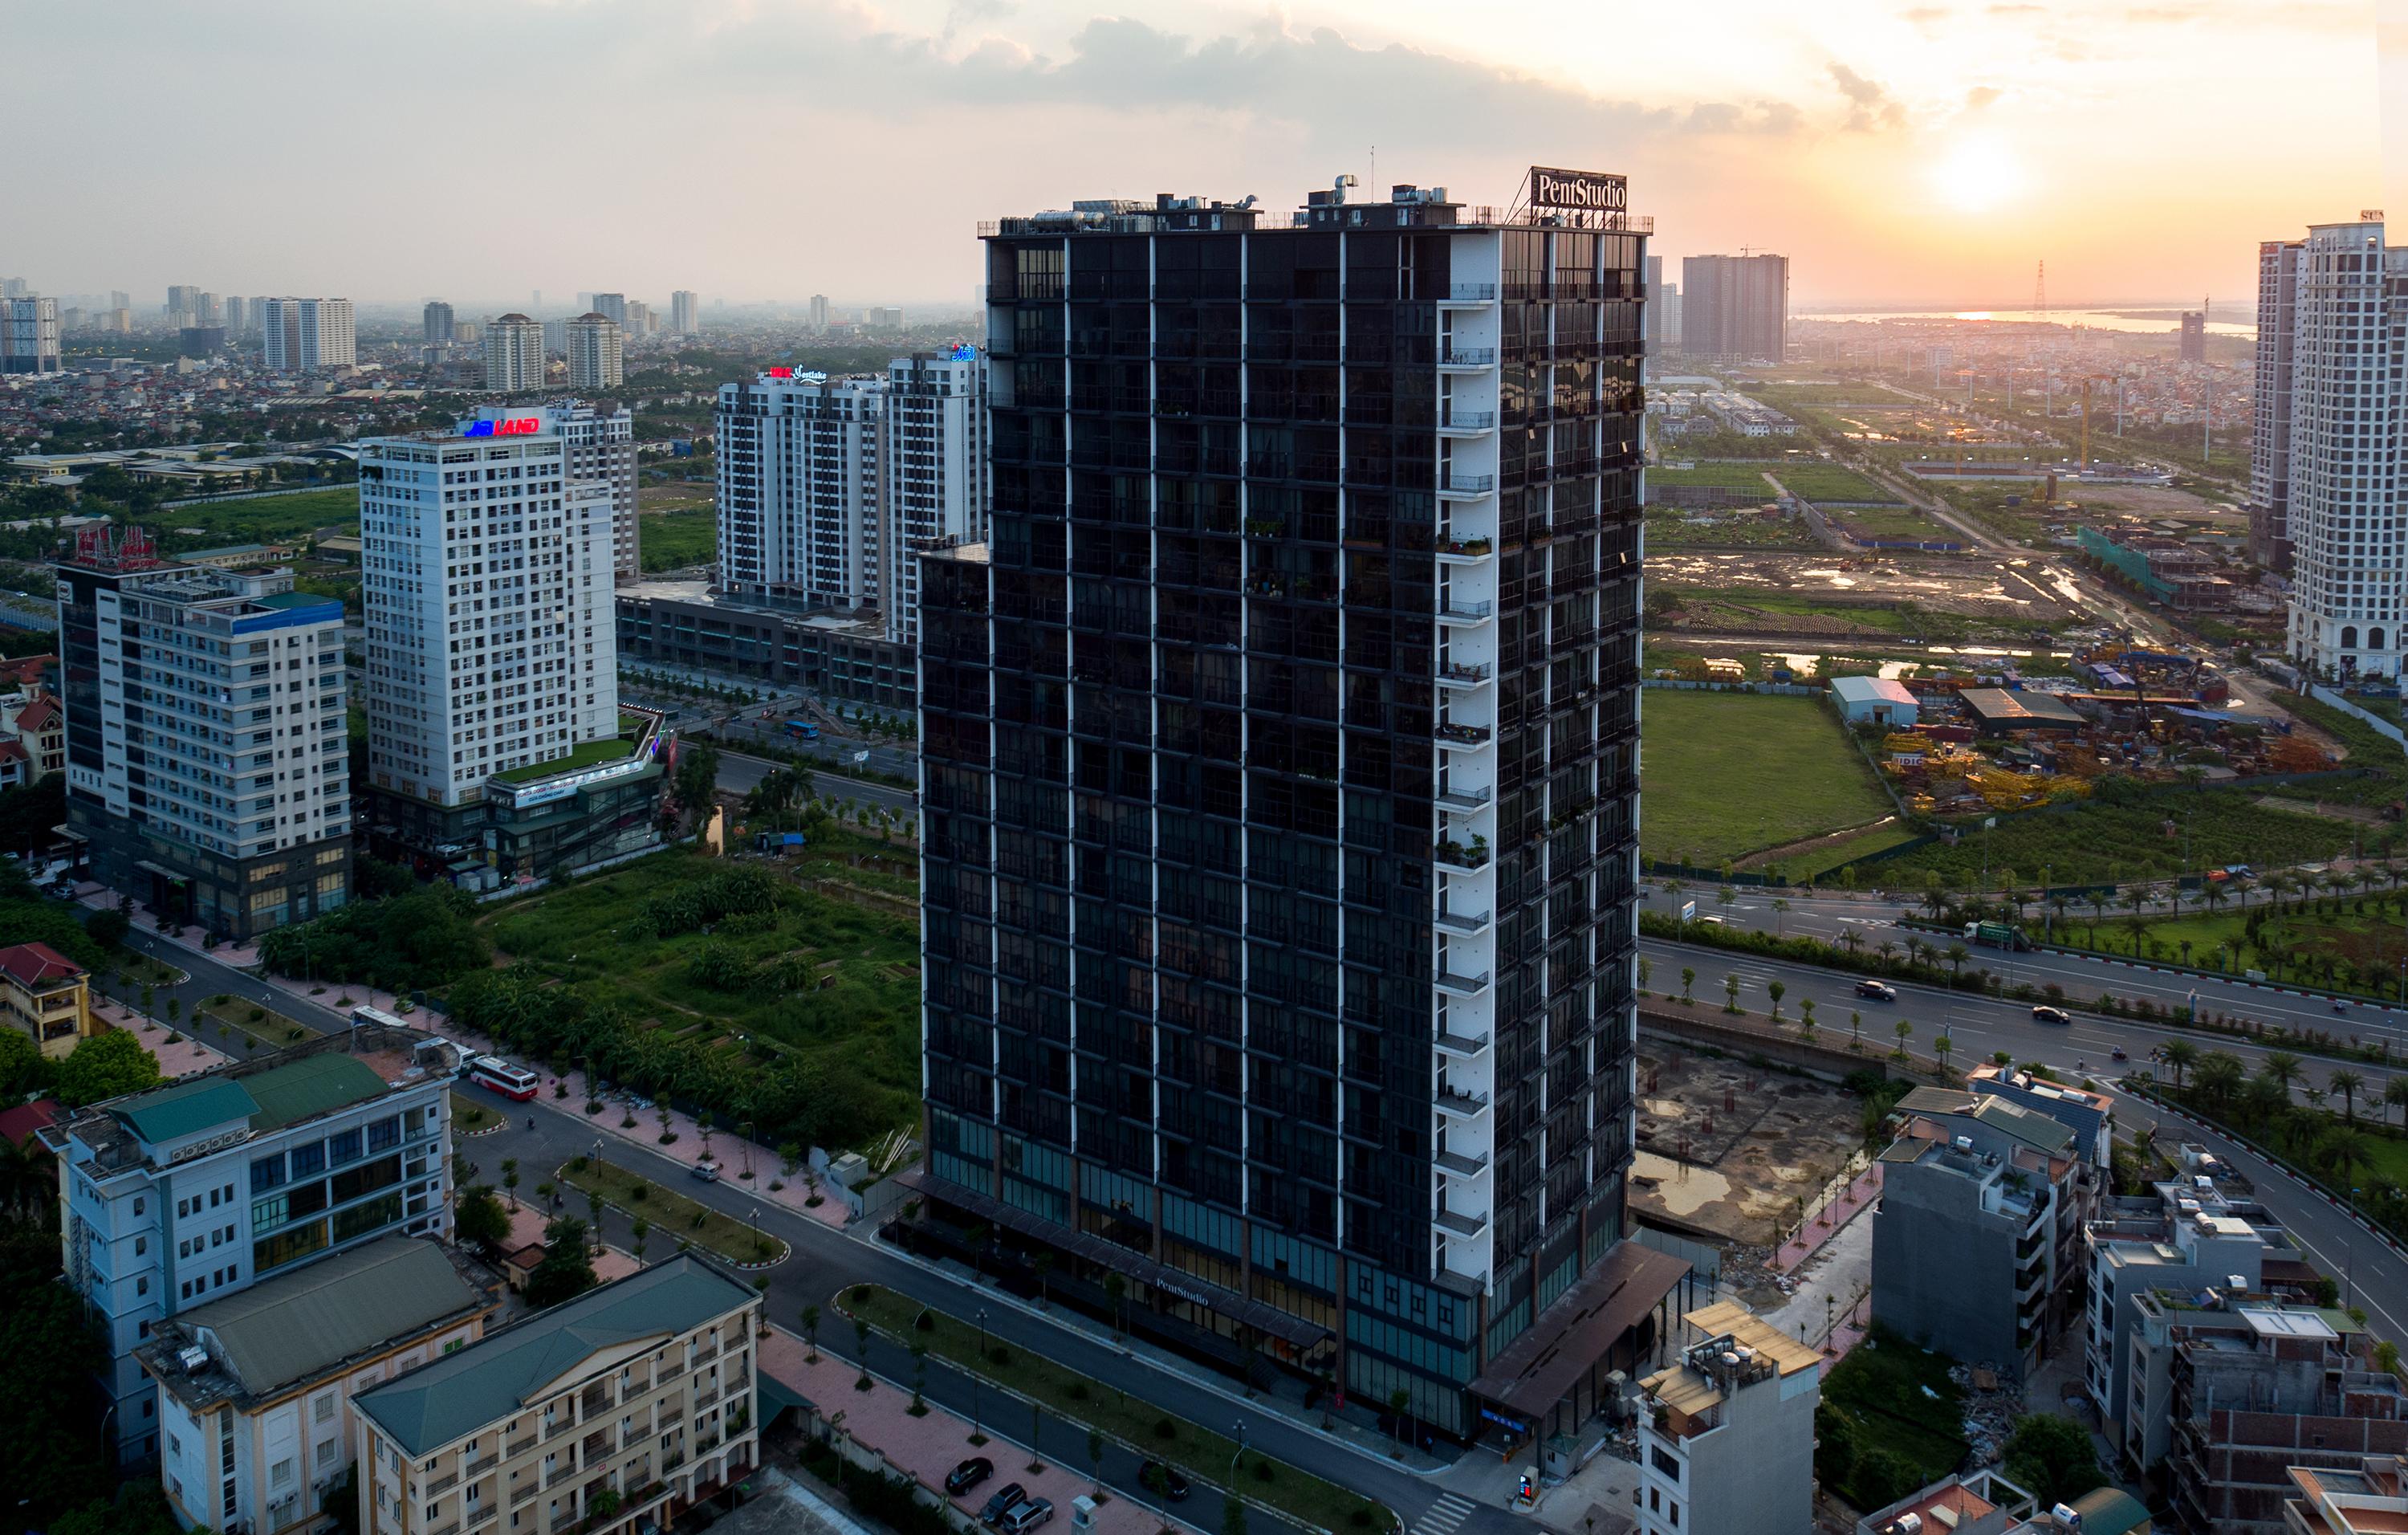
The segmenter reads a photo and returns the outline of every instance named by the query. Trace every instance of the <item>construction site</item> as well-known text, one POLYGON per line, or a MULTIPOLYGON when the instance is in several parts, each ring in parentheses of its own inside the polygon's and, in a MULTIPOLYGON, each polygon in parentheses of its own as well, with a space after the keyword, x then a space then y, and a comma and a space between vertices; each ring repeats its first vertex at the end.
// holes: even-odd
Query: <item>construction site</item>
POLYGON ((1940 817, 2011 810, 2086 797, 2110 775, 2143 784, 2181 783, 2199 785, 2328 770, 2340 765, 2341 753, 2280 715, 2233 708, 2229 681, 2198 657, 2104 646, 2073 654, 2071 678, 2023 679, 2012 671, 1975 682, 1939 679, 1838 679, 1832 695, 1844 721, 1882 728, 1871 746, 1877 766, 1911 812, 1940 817))
POLYGON ((1863 1141, 1859 1102, 1825 1083, 1779 1073, 1727 1056, 1693 1053, 1652 1037, 1640 1053, 1637 1152, 1627 1191, 1632 1212, 1652 1226, 1724 1245, 1768 1248, 1800 1219, 1800 1214, 1843 1169, 1863 1141))

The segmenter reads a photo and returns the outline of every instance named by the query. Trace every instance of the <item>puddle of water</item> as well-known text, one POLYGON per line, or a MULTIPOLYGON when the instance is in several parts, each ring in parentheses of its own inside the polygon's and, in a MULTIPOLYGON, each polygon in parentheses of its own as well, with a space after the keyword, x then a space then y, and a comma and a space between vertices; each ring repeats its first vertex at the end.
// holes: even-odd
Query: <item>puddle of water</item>
POLYGON ((1728 1179, 1718 1173, 1691 1167, 1650 1152, 1636 1152, 1631 1169, 1633 1176, 1656 1179, 1653 1196, 1671 1215, 1687 1215, 1728 1197, 1731 1187, 1728 1179))

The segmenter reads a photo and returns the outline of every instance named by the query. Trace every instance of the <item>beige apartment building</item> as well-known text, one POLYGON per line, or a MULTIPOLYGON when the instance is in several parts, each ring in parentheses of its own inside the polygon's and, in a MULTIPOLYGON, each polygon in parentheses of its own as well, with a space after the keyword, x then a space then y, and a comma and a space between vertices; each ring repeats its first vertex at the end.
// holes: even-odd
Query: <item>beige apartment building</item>
POLYGON ((591 1535, 666 1526, 679 1512, 751 1470, 759 1462, 755 1389, 760 1298, 752 1287, 690 1253, 670 1259, 505 1327, 356 1398, 362 1535, 549 1535, 575 1528, 591 1535))

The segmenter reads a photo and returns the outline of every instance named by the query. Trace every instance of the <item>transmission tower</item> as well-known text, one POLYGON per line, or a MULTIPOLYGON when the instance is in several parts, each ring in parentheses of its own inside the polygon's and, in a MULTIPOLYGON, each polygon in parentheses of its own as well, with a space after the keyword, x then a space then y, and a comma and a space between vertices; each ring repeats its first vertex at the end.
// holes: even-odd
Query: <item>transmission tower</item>
POLYGON ((2036 270, 2034 294, 2032 307, 2039 321, 2045 323, 2048 310, 2045 282, 2045 259, 2039 261, 2036 270))

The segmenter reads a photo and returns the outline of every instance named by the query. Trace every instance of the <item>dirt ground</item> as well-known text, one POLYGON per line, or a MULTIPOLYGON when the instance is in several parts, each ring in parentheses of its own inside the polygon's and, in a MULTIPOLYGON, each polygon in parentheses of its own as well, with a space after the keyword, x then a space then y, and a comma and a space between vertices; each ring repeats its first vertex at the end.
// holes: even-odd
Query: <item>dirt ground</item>
MULTIPOLYGON (((1885 609, 1909 598, 1925 609, 1998 624, 2042 627, 2069 620, 2077 613, 2051 575, 2047 557, 2000 560, 1992 556, 1908 553, 1835 555, 1828 552, 1649 552, 1649 578, 1653 585, 1713 589, 1742 604, 1756 594, 1828 603, 1836 608, 1885 609)), ((1812 623, 1823 614, 1783 612, 1780 616, 1812 623)))
POLYGON ((1640 1054, 1638 1149, 1628 1194, 1633 1210, 1737 1245, 1768 1246, 1796 1219, 1799 1201, 1811 1200, 1842 1168, 1862 1140, 1856 1100, 1825 1083, 1766 1071, 1731 1058, 1679 1053, 1651 1040, 1640 1054))

